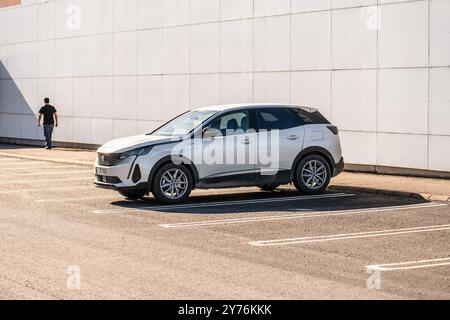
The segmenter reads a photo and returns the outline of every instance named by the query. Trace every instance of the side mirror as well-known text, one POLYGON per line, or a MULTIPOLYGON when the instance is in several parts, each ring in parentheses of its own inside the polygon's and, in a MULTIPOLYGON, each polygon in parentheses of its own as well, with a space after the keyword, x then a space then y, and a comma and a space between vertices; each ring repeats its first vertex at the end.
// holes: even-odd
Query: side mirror
POLYGON ((202 135, 203 139, 212 140, 212 142, 216 138, 220 136, 221 136, 221 132, 219 130, 208 128, 204 128, 202 132, 202 135))

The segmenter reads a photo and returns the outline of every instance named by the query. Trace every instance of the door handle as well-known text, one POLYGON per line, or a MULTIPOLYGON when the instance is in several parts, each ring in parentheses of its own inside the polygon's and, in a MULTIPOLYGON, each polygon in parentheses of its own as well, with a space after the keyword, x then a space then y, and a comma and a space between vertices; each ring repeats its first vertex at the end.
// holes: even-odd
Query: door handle
POLYGON ((298 140, 300 137, 297 135, 292 135, 286 138, 289 140, 298 140))
POLYGON ((242 140, 241 143, 242 144, 249 145, 251 142, 251 140, 247 138, 247 139, 242 140))

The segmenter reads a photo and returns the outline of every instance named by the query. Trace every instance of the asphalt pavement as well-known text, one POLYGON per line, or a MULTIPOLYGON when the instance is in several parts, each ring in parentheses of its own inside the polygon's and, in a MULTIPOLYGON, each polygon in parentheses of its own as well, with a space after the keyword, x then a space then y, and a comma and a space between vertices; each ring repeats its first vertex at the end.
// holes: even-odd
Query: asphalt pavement
POLYGON ((187 204, 175 206, 160 205, 151 196, 141 201, 127 201, 115 192, 95 188, 93 184, 93 170, 88 166, 0 156, 0 253, 0 299, 450 299, 450 203, 397 195, 367 193, 356 190, 332 189, 322 196, 304 196, 288 185, 273 193, 262 192, 255 188, 195 191, 187 204))

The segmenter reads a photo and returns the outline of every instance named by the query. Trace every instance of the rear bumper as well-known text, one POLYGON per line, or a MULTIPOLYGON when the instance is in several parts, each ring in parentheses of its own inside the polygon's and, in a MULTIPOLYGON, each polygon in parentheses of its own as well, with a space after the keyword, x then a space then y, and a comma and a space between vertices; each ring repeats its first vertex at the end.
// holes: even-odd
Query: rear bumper
POLYGON ((342 157, 339 163, 336 164, 333 174, 333 177, 335 177, 339 175, 344 171, 345 163, 344 158, 342 157))

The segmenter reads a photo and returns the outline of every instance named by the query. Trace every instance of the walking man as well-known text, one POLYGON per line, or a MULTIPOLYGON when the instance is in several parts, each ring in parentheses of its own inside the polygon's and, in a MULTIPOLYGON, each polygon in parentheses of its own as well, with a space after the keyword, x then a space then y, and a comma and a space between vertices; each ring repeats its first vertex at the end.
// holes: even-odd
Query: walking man
POLYGON ((58 118, 57 111, 54 106, 50 105, 50 99, 45 97, 44 101, 45 105, 40 109, 38 119, 38 126, 39 128, 43 117, 43 126, 44 134, 46 142, 46 146, 45 149, 52 150, 52 136, 54 127, 58 127, 58 118))

